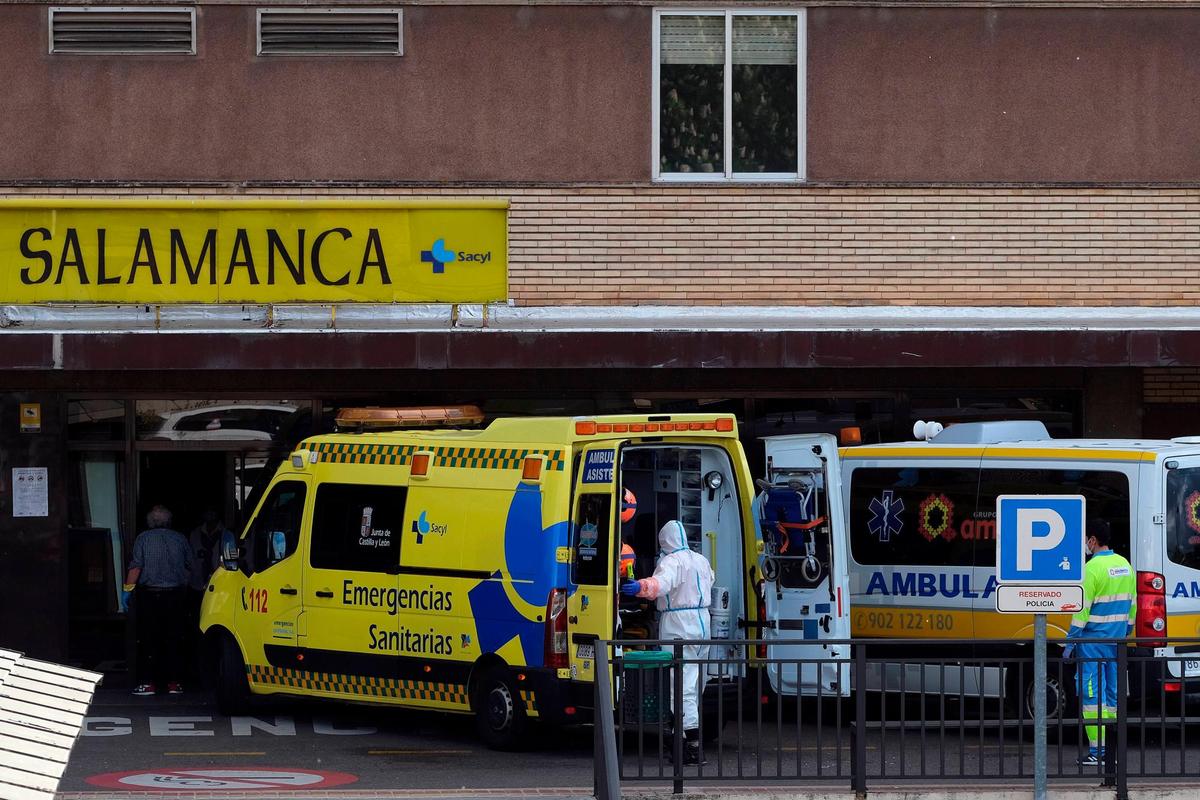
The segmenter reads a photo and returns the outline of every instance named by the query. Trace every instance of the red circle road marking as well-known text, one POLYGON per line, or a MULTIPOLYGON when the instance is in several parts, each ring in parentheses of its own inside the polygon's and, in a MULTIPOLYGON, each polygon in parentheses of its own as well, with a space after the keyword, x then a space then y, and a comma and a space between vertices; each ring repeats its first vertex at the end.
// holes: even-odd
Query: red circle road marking
POLYGON ((328 788, 356 782, 357 776, 339 772, 273 768, 230 768, 211 767, 185 769, 173 768, 154 770, 138 770, 106 773, 87 777, 87 782, 93 785, 130 791, 232 791, 328 788))

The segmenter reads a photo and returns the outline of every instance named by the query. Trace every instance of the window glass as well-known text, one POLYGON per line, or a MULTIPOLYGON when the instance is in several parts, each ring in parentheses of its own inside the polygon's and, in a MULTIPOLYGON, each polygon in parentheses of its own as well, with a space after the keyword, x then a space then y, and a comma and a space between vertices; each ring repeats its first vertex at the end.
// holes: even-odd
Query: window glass
POLYGON ((974 545, 978 537, 994 536, 994 521, 976 519, 976 493, 979 470, 911 467, 881 469, 869 468, 856 469, 852 472, 849 517, 852 554, 857 563, 871 565, 937 565, 970 566, 974 564, 974 545))
POLYGON ((274 400, 138 400, 135 407, 137 435, 141 440, 188 442, 223 441, 251 441, 292 447, 312 432, 311 409, 306 401, 274 400))
POLYGON ((698 14, 660 13, 656 19, 658 34, 658 143, 658 175, 709 174, 716 178, 762 175, 789 177, 800 175, 799 127, 801 118, 799 103, 803 74, 798 51, 803 28, 800 12, 741 14, 729 12, 698 14))
POLYGON ((579 512, 575 527, 573 570, 574 583, 585 585, 608 585, 613 567, 609 554, 609 535, 612 500, 610 494, 588 494, 580 496, 579 512))
POLYGON ((666 173, 681 172, 724 173, 724 98, 725 20, 723 16, 690 16, 664 15, 660 21, 660 170, 666 173))
POLYGON ((407 490, 403 487, 324 483, 317 488, 310 563, 315 568, 387 573, 395 572, 399 564, 399 552, 407 490))
POLYGON ((101 399, 99 400, 77 400, 68 402, 68 438, 75 441, 122 441, 125 437, 125 401, 101 399))
POLYGON ((292 555, 298 547, 306 495, 306 485, 299 481, 282 481, 274 486, 254 520, 249 536, 247 551, 248 564, 251 572, 262 572, 292 555))
POLYGON ((1200 569, 1200 468, 1168 470, 1167 474, 1166 539, 1167 555, 1170 561, 1194 569, 1200 569))
POLYGON ((794 173, 798 171, 797 148, 798 81, 797 60, 797 17, 789 15, 741 16, 732 17, 732 92, 733 172, 738 173, 794 173))
POLYGON ((990 536, 979 537, 977 555, 979 565, 993 565, 995 561, 994 523, 996 498, 1003 494, 1082 495, 1085 499, 1087 520, 1104 519, 1110 524, 1113 549, 1126 557, 1130 557, 1130 494, 1128 478, 1121 472, 1105 471, 1024 469, 983 469, 979 502, 980 513, 993 523, 990 536))
POLYGON ((852 472, 850 521, 852 554, 860 564, 991 566, 995 564, 995 500, 1001 494, 1079 494, 1085 497, 1088 519, 1102 518, 1110 522, 1114 550, 1129 556, 1130 496, 1128 479, 1123 473, 1102 471, 1028 469, 945 469, 915 468, 861 469, 852 472))

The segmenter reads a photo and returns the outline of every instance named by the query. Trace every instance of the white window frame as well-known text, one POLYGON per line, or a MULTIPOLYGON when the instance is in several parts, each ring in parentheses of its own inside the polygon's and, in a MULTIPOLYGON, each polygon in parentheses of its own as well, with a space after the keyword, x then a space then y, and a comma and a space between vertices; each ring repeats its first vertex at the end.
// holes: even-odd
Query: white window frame
POLYGON ((652 177, 653 181, 687 183, 735 182, 801 182, 806 180, 806 133, 807 129, 806 96, 807 67, 806 62, 806 8, 673 8, 654 10, 652 42, 652 177), (732 39, 733 19, 738 16, 794 16, 797 22, 797 173, 733 173, 732 110, 732 39), (724 18, 725 32, 723 140, 725 173, 681 173, 661 172, 660 164, 661 19, 666 16, 715 16, 724 18))
POLYGON ((255 18, 255 55, 262 58, 321 57, 330 56, 343 57, 382 58, 404 56, 404 24, 402 8, 396 7, 355 6, 339 7, 284 7, 272 6, 257 8, 255 18), (319 15, 390 14, 396 14, 399 33, 397 51, 389 53, 363 53, 355 51, 326 51, 283 53, 264 53, 262 47, 262 20, 264 13, 308 14, 319 15))
POLYGON ((79 6, 50 6, 47 11, 48 29, 48 55, 80 55, 84 56, 99 55, 158 55, 195 56, 197 52, 197 32, 196 7, 192 6, 183 7, 173 6, 122 6, 83 5, 79 6), (55 50, 54 24, 56 12, 85 13, 97 12, 107 13, 167 12, 188 15, 191 34, 191 43, 189 52, 163 50, 101 50, 91 51, 55 50))

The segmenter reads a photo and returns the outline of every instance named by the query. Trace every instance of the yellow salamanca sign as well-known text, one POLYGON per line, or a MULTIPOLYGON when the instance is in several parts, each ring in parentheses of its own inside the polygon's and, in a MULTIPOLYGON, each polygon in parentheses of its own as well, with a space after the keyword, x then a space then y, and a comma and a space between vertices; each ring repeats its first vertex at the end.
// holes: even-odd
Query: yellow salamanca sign
POLYGON ((0 200, 0 301, 21 304, 58 303, 388 303, 428 302, 473 303, 503 301, 507 296, 507 202, 492 200, 304 200, 204 198, 185 200, 67 199, 0 200))

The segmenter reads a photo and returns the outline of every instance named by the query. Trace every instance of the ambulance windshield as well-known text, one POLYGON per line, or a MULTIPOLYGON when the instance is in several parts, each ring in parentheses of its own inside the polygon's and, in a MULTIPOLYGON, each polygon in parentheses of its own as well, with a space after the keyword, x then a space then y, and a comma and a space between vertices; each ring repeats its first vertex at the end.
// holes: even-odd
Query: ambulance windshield
POLYGON ((1172 562, 1194 569, 1200 569, 1200 468, 1169 470, 1167 474, 1166 543, 1168 557, 1172 562))

